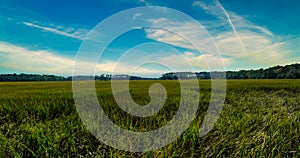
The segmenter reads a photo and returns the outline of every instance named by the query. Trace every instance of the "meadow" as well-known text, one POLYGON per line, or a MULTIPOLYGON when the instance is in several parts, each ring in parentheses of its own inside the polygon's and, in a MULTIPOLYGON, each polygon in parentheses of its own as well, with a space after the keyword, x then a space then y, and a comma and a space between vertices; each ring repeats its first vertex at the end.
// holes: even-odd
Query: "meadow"
MULTIPOLYGON (((0 157, 300 157, 300 80, 275 79, 277 80, 227 80, 227 88, 224 108, 212 131, 202 138, 198 136, 201 123, 204 117, 210 101, 210 80, 199 80, 200 90, 200 98, 197 116, 187 130, 177 139, 172 143, 160 149, 143 153, 134 153, 115 149, 99 141, 90 133, 82 122, 76 110, 72 92, 72 82, 67 81, 61 82, 0 82, 0 157)), ((168 96, 164 107, 154 116, 143 118, 134 117, 121 110, 117 105, 113 97, 109 81, 96 81, 96 88, 98 100, 108 117, 116 124, 125 129, 136 131, 146 131, 159 128, 171 120, 179 105, 180 99, 180 89, 178 81, 130 81, 130 92, 132 97, 138 104, 145 105, 151 100, 147 90, 154 83, 160 83, 165 86, 168 96)))

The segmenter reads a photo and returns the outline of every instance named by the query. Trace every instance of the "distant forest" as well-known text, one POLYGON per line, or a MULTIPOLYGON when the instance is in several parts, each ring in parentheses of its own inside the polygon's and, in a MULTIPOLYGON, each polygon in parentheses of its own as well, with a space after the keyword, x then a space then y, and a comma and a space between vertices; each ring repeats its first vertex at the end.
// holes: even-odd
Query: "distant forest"
MULTIPOLYGON (((229 79, 300 79, 300 64, 290 64, 292 65, 280 66, 276 66, 265 69, 251 70, 230 71, 226 71, 226 78, 229 79)), ((72 76, 67 77, 51 75, 28 74, 23 73, 19 74, 13 73, 15 74, 0 74, 0 82, 11 81, 72 81, 72 76)), ((177 72, 164 73, 160 78, 146 78, 135 76, 129 76, 129 80, 153 80, 157 79, 166 80, 172 80, 177 79, 176 74, 177 72)), ((112 76, 108 74, 103 74, 98 76, 73 76, 74 80, 89 80, 93 79, 98 80, 111 80, 112 76)), ((197 79, 210 79, 210 72, 196 72, 197 79)), ((185 73, 187 72, 182 72, 185 73)))

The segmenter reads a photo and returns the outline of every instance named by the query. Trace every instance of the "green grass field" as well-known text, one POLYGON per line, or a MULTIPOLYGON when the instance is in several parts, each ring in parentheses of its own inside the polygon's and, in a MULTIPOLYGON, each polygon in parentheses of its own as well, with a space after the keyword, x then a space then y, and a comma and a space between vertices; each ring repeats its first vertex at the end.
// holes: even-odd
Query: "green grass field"
MULTIPOLYGON (((202 138, 198 137, 200 127, 210 100, 210 80, 200 80, 200 100, 196 118, 191 125, 176 141, 160 149, 143 153, 133 153, 115 149, 100 142, 89 132, 81 121, 76 109, 73 98, 71 82, 19 82, 15 83, 7 82, 0 83, 0 157, 96 157, 131 157, 135 156, 144 157, 268 157, 300 157, 300 80, 227 80, 227 92, 224 109, 212 131, 202 138)), ((150 100, 148 90, 151 84, 158 82, 164 85, 168 93, 168 98, 162 110, 156 115, 146 118, 139 118, 127 114, 118 107, 114 100, 110 87, 110 81, 97 81, 96 85, 99 102, 110 119, 123 128, 135 131, 146 131, 159 128, 167 123, 172 117, 178 108, 180 99, 180 89, 177 81, 130 81, 130 91, 133 99, 140 104, 147 104, 150 100)))

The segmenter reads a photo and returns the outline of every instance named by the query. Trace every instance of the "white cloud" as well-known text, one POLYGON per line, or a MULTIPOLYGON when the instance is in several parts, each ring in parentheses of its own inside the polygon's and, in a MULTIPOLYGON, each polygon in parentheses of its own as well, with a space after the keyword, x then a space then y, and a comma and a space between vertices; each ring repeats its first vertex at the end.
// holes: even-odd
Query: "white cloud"
POLYGON ((205 69, 216 69, 214 70, 221 68, 223 64, 226 65, 228 65, 232 63, 232 59, 230 58, 225 58, 212 54, 207 54, 195 55, 194 53, 190 52, 187 51, 182 54, 174 54, 170 56, 162 58, 157 62, 160 62, 173 67, 177 70, 175 71, 190 71, 190 66, 192 66, 195 71, 199 71, 205 69), (210 67, 207 66, 209 65, 210 67))
MULTIPOLYGON (((71 58, 63 57, 54 53, 54 52, 46 50, 32 50, 12 44, 3 42, 0 42, 0 56, 1 58, 0 67, 9 69, 20 72, 33 73, 45 73, 49 74, 70 75, 72 74, 75 60, 71 58)), ((127 63, 118 63, 114 61, 104 61, 96 65, 96 74, 109 73, 116 71, 115 73, 123 73, 130 74, 133 70, 135 74, 160 74, 163 73, 159 70, 155 70, 141 67, 137 69, 135 65, 131 65, 127 63)), ((87 69, 95 66, 94 64, 87 61, 76 61, 80 68, 77 72, 81 75, 90 75, 94 74, 88 72, 92 71, 87 69)))
POLYGON ((27 22, 23 22, 23 24, 27 26, 36 28, 40 29, 44 31, 50 32, 55 34, 60 35, 77 39, 82 40, 84 40, 86 35, 87 35, 88 31, 89 30, 83 29, 79 29, 75 30, 75 29, 70 27, 66 28, 65 28, 62 26, 54 26, 54 28, 50 27, 42 26, 35 24, 27 22))
POLYGON ((147 38, 153 39, 157 41, 165 43, 176 46, 191 49, 195 49, 193 45, 188 41, 182 37, 174 33, 170 32, 166 30, 160 29, 151 28, 147 28, 146 30, 145 28, 146 35, 147 33, 147 38))
POLYGON ((39 73, 45 73, 66 74, 70 74, 71 71, 73 66, 73 60, 68 58, 58 56, 53 53, 49 51, 43 50, 36 50, 38 51, 31 50, 11 44, 7 43, 0 42, 0 53, 2 57, 1 57, 3 61, 0 63, 1 67, 3 67, 11 69, 18 71, 32 72, 39 73))
POLYGON ((137 65, 133 65, 126 63, 120 63, 113 61, 106 61, 102 63, 98 65, 97 64, 97 68, 98 72, 108 72, 116 74, 130 74, 143 75, 152 74, 156 75, 158 74, 162 74, 163 72, 162 70, 150 69, 142 67, 140 67, 137 65))
MULTIPOLYGON (((279 64, 286 64, 295 61, 291 56, 291 50, 288 46, 290 41, 286 41, 273 33, 267 27, 260 26, 233 12, 226 10, 218 0, 212 1, 194 1, 193 6, 203 9, 207 14, 214 15, 217 20, 212 21, 206 20, 208 19, 198 21, 206 28, 212 37, 204 34, 197 36, 198 33, 193 30, 200 30, 193 22, 185 21, 178 22, 167 19, 166 18, 154 19, 149 20, 154 26, 159 25, 165 28, 170 28, 181 31, 174 33, 160 29, 146 29, 147 37, 154 40, 176 46, 189 49, 195 49, 189 41, 178 35, 179 34, 188 35, 185 37, 196 37, 198 42, 202 44, 200 50, 203 54, 202 57, 207 56, 212 53, 214 49, 214 46, 209 39, 212 38, 219 49, 222 55, 226 55, 228 57, 222 59, 226 65, 237 64, 241 65, 242 63, 251 65, 271 66, 279 64)), ((198 60, 190 60, 193 61, 197 61, 202 58, 199 57, 198 60)), ((208 58, 212 58, 216 55, 208 57, 208 58)), ((195 64, 202 65, 195 62, 193 63, 195 64)), ((171 59, 165 61, 172 61, 171 59)), ((174 58, 173 56, 169 58, 174 58)))
MULTIPOLYGON (((280 53, 284 54, 285 53, 282 48, 281 50, 280 47, 284 44, 283 42, 279 42, 275 43, 270 39, 258 33, 253 32, 249 31, 241 31, 240 34, 239 39, 231 32, 225 32, 215 37, 216 44, 217 44, 219 48, 222 52, 222 54, 226 55, 240 58, 243 57, 252 57, 250 56, 255 52, 263 50, 267 47, 270 47, 276 45, 278 46, 273 48, 272 54, 273 53, 280 53), (244 43, 244 47, 247 51, 247 53, 243 53, 242 54, 240 45, 238 45, 238 40, 242 40, 244 43)), ((261 53, 271 53, 266 51, 261 53)))
POLYGON ((172 21, 169 19, 163 18, 159 18, 161 19, 152 19, 148 20, 153 26, 155 28, 151 28, 145 29, 146 35, 147 33, 147 38, 148 38, 164 43, 172 45, 179 47, 190 49, 195 49, 195 45, 199 46, 199 50, 203 53, 212 53, 216 54, 217 53, 215 48, 213 46, 212 39, 207 32, 203 26, 202 28, 200 24, 195 23, 195 21, 172 21), (165 29, 160 29, 160 28, 164 28, 165 29))

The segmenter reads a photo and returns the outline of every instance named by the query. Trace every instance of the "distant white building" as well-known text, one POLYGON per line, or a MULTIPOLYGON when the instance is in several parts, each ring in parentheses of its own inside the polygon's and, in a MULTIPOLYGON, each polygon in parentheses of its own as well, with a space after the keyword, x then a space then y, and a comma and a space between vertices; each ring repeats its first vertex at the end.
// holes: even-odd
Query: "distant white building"
POLYGON ((117 75, 114 75, 112 76, 112 80, 129 80, 130 78, 130 76, 125 74, 121 74, 117 75))
POLYGON ((176 74, 177 78, 182 79, 196 79, 197 77, 195 73, 191 72, 176 72, 176 74))

